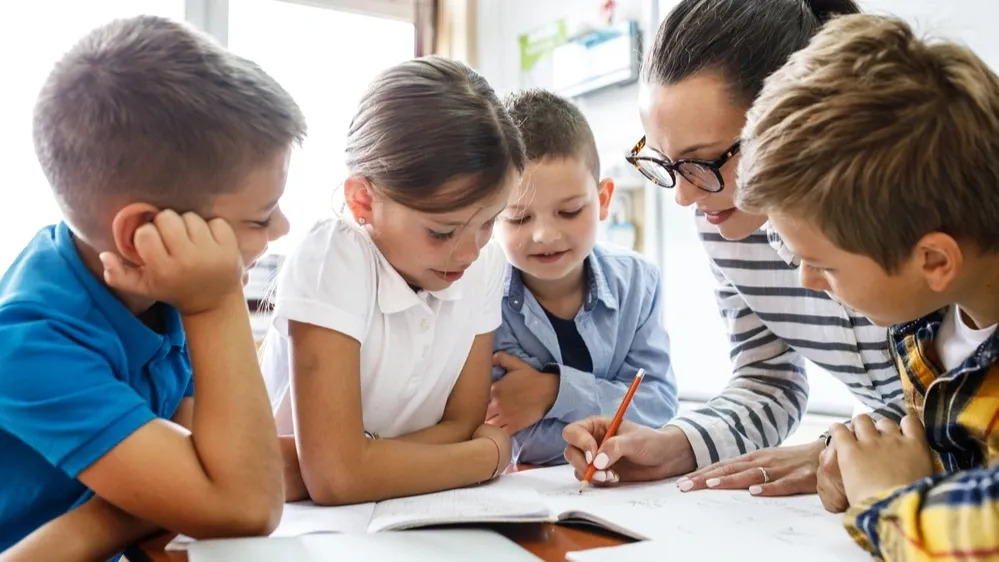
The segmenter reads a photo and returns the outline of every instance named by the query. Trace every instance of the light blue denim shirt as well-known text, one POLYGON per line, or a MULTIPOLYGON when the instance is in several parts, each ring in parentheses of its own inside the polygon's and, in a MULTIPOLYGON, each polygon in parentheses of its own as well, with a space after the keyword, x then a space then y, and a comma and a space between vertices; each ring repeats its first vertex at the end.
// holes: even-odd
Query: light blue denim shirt
MULTIPOLYGON (((514 434, 514 462, 533 464, 564 464, 562 430, 568 424, 593 415, 614 416, 638 369, 645 368, 646 374, 626 414, 628 421, 659 428, 673 417, 677 409, 677 390, 669 353, 669 339, 662 322, 662 294, 659 271, 638 253, 609 245, 597 244, 587 258, 588 286, 583 306, 575 317, 575 324, 590 353, 594 373, 588 373, 563 365, 557 336, 541 305, 524 285, 519 271, 508 265, 502 309, 503 322, 495 334, 495 349, 517 356, 539 371, 549 364, 559 364, 560 380, 557 398, 549 412, 536 424, 514 434)), ((506 373, 501 367, 494 367, 493 380, 499 380, 506 373)))

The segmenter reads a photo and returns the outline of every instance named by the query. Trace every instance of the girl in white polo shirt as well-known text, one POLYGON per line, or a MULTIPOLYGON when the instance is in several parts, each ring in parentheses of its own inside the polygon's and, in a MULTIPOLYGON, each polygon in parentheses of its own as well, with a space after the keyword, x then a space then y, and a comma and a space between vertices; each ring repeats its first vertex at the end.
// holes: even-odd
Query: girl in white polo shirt
POLYGON ((263 366, 281 434, 286 460, 287 499, 309 496, 320 504, 347 504, 430 492, 472 484, 496 476, 510 461, 510 441, 503 431, 483 424, 490 388, 494 330, 501 324, 500 310, 505 262, 502 251, 490 240, 493 223, 523 171, 525 156, 520 134, 487 82, 464 64, 430 56, 406 62, 385 71, 369 87, 349 128, 346 157, 349 176, 344 183, 346 213, 317 223, 286 262, 277 284, 273 326, 264 347, 263 366))

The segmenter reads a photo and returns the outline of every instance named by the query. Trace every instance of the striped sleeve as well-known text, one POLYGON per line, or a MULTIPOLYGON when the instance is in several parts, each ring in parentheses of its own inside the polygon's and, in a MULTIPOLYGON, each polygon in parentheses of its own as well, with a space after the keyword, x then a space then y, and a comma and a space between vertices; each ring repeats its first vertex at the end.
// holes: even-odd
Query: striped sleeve
POLYGON ((808 386, 803 358, 770 330, 746 303, 738 291, 712 263, 712 269, 718 281, 717 300, 729 334, 734 375, 722 393, 709 401, 704 406, 670 422, 684 431, 691 444, 699 468, 759 449, 778 445, 795 430, 803 415, 808 397, 808 386))
POLYGON ((845 526, 853 539, 872 554, 888 561, 963 560, 999 560, 999 463, 989 467, 947 474, 940 474, 867 501, 849 509, 844 518, 845 526))

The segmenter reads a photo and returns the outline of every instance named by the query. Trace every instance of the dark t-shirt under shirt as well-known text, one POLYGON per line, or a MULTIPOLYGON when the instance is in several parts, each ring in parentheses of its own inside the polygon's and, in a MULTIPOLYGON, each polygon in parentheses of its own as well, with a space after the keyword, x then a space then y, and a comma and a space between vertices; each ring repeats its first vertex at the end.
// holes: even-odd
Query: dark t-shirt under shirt
POLYGON ((542 307, 555 331, 562 357, 562 364, 584 372, 592 372, 593 368, 591 355, 576 326, 574 319, 564 319, 559 317, 542 307))

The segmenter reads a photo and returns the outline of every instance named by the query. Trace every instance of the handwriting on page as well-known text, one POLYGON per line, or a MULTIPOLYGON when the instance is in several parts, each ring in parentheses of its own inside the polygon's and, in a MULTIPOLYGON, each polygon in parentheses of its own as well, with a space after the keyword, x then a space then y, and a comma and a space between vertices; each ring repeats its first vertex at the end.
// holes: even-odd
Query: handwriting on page
POLYGON ((437 524, 491 521, 522 518, 543 518, 549 516, 549 511, 535 490, 500 479, 480 486, 383 501, 377 504, 372 515, 368 532, 377 532, 381 530, 437 524))
POLYGON ((536 490, 555 513, 572 510, 584 509, 592 505, 620 504, 632 502, 667 500, 667 498, 680 493, 673 481, 661 481, 630 484, 612 487, 591 486, 579 494, 579 483, 574 476, 573 469, 568 465, 548 468, 529 470, 502 477, 524 486, 530 487, 536 490))

